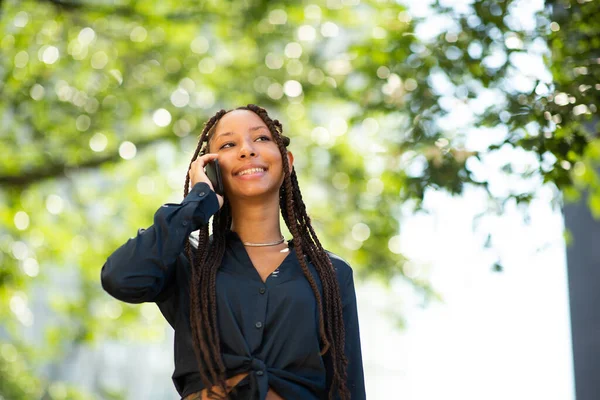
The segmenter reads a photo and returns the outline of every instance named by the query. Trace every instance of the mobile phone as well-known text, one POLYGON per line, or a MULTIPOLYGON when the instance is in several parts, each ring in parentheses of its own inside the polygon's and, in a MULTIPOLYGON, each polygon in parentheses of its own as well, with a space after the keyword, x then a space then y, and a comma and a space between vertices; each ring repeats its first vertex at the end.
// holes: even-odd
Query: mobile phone
POLYGON ((224 197, 224 188, 220 169, 219 164, 216 158, 205 165, 205 172, 211 183, 215 192, 216 193, 224 197))

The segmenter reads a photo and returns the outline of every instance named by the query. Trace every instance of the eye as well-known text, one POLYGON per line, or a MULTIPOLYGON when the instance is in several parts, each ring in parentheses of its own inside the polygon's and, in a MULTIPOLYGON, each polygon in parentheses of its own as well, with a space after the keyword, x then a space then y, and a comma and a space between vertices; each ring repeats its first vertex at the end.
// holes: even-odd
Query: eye
POLYGON ((226 142, 228 143, 225 143, 219 147, 219 150, 227 148, 230 148, 225 146, 232 145, 234 144, 230 142, 226 142))
POLYGON ((271 137, 265 136, 267 135, 264 135, 260 136, 255 140, 264 139, 268 141, 272 140, 269 138, 271 137))

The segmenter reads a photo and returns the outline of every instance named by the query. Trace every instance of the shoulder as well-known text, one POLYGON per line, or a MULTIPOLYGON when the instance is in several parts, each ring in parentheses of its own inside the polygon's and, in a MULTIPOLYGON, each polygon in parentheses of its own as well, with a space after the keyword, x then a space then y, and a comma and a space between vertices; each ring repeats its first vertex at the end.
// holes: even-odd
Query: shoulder
POLYGON ((330 259, 335 270, 339 282, 342 283, 346 282, 352 276, 353 272, 352 268, 348 262, 344 259, 338 255, 327 250, 324 250, 330 259))
POLYGON ((341 257, 327 250, 325 250, 330 259, 335 270, 341 296, 342 304, 345 307, 355 301, 355 292, 353 270, 349 263, 341 257))

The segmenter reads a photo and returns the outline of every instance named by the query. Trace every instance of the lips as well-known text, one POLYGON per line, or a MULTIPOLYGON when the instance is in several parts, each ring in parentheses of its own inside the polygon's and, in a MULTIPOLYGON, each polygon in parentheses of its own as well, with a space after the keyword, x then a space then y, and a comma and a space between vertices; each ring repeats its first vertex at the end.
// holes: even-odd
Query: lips
POLYGON ((264 172, 266 170, 262 168, 252 168, 240 172, 236 175, 239 176, 247 175, 260 172, 264 172))
POLYGON ((266 167, 258 165, 250 165, 243 167, 233 174, 236 176, 242 176, 251 174, 255 173, 264 172, 268 169, 266 167))

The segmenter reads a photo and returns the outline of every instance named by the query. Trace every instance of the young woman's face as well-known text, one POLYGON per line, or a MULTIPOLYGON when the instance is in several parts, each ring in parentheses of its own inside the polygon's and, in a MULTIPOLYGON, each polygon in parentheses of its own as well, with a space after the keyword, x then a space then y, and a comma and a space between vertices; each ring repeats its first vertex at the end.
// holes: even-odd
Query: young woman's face
MULTIPOLYGON (((222 175, 226 196, 233 197, 252 197, 270 193, 278 193, 284 177, 281 153, 268 128, 261 118, 253 112, 248 110, 235 110, 229 112, 222 117, 215 127, 209 143, 209 149, 211 153, 217 153, 222 175)), ((288 152, 288 160, 291 169, 293 161, 292 153, 288 152)))

